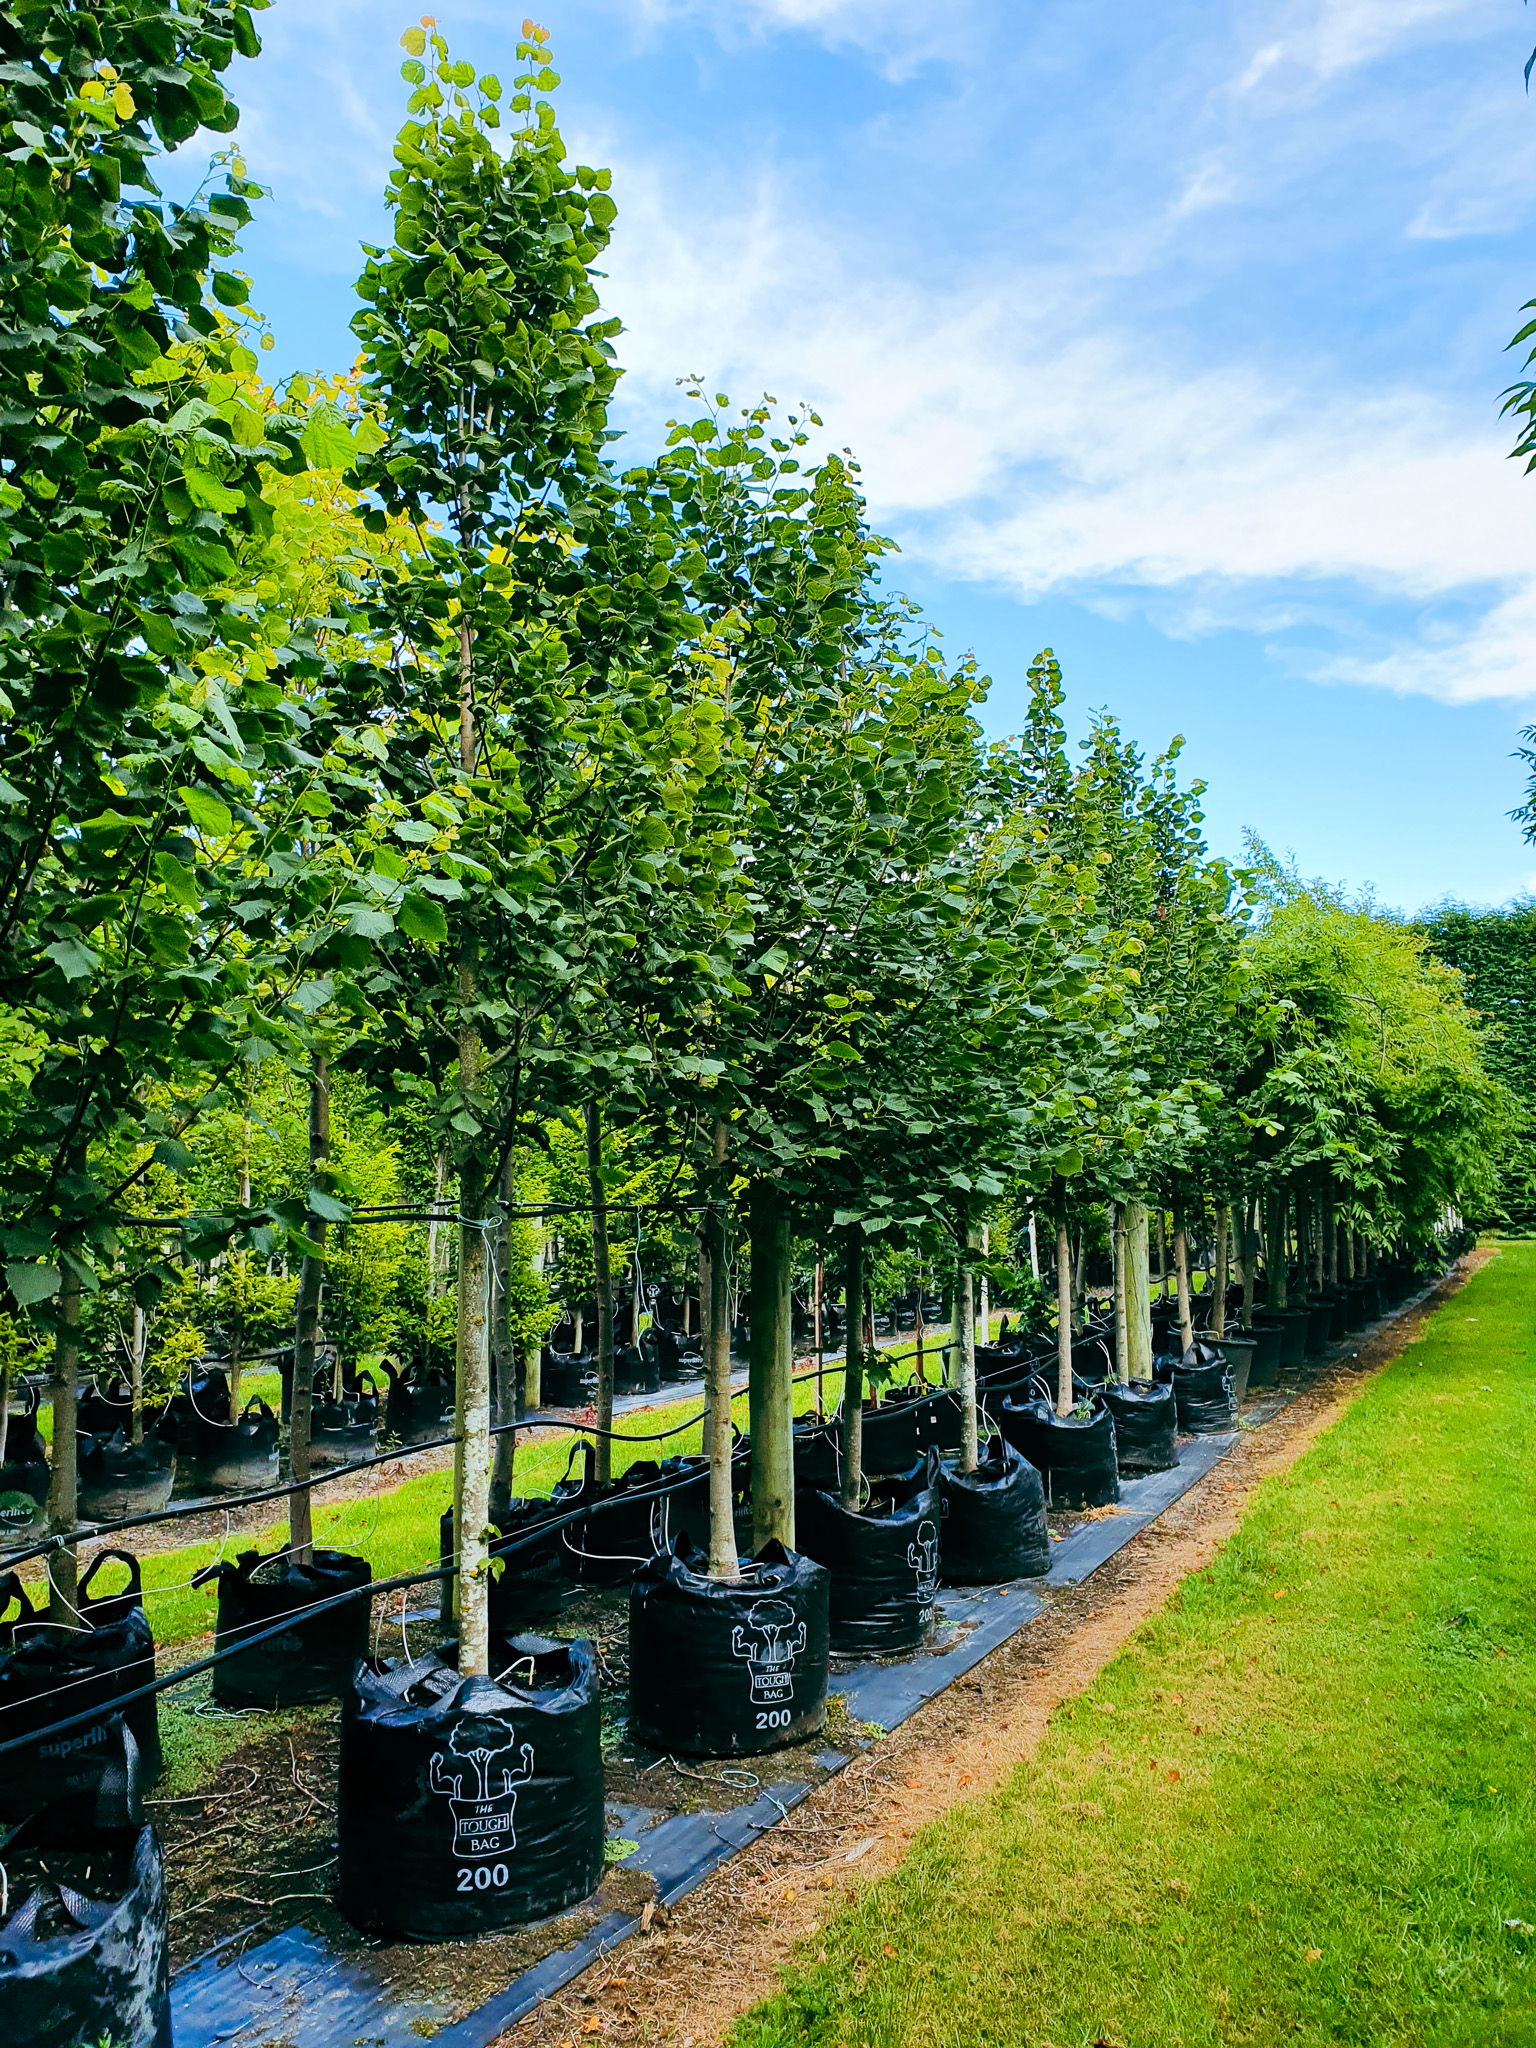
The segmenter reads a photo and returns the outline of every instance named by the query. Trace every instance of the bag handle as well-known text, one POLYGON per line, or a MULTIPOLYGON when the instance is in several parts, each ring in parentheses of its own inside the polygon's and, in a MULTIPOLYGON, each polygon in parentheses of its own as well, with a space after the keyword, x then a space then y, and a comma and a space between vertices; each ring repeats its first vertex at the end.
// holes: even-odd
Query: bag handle
POLYGON ((37 1611, 32 1606, 18 1573, 13 1571, 0 1578, 0 1638, 8 1643, 15 1629, 35 1617, 37 1611), (13 1620, 4 1618, 13 1602, 20 1610, 13 1620))
POLYGON ((102 1564, 110 1560, 124 1563, 129 1569, 129 1584, 115 1594, 99 1596, 102 1601, 125 1601, 142 1605, 142 1578, 140 1562, 136 1555, 124 1549, 103 1549, 92 1560, 78 1582, 78 1595, 83 1599, 88 1595, 91 1582, 102 1564))

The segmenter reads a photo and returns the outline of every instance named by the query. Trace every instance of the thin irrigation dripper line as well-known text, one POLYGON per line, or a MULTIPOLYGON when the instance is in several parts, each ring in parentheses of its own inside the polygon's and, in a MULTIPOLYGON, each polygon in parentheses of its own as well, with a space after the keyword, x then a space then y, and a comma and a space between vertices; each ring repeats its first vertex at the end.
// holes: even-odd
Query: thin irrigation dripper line
MULTIPOLYGON (((439 1582, 461 1575, 461 1564, 455 1560, 379 1581, 369 1581, 293 1610, 237 1643, 71 1717, 0 1743, 0 1757, 34 1746, 46 1739, 116 1716, 126 1706, 181 1685, 261 1643, 293 1630, 296 1625, 365 1597, 369 1599, 417 1585, 439 1582)), ((536 1530, 494 1546, 488 1554, 493 1563, 548 1541, 550 1536, 601 1509, 604 1503, 577 1506, 567 1513, 544 1520, 536 1530)), ((691 1473, 625 1497, 627 1502, 664 1497, 696 1483, 698 1475, 691 1473)), ((81 1681, 72 1680, 51 1691, 62 1691, 81 1681)), ((51 1692, 34 1696, 47 1699, 51 1692)), ((100 1672, 89 1674, 99 1680, 100 1672)))

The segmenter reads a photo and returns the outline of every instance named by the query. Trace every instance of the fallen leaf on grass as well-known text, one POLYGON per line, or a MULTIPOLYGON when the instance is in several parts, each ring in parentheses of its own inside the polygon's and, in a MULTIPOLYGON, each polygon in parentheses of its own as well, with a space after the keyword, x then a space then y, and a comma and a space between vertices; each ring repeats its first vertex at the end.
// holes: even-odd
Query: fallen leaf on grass
POLYGON ((1282 1588, 1274 1591, 1271 1597, 1277 1601, 1286 1597, 1287 1589, 1282 1588))
POLYGON ((1309 1963, 1313 1963, 1321 1959, 1322 1955, 1321 1949, 1317 1948, 1309 1948, 1306 1952, 1305 1960, 1309 1963))
POLYGON ((889 1959, 896 1959, 898 1953, 895 1947, 888 1942, 883 1945, 883 1954, 889 1959))
POLYGON ((904 1788, 909 1790, 918 1791, 923 1789, 921 1782, 917 1780, 909 1779, 903 1782, 904 1788))
POLYGON ((849 1850, 844 1858, 844 1862, 851 1863, 861 1859, 876 1846, 880 1838, 876 1836, 866 1838, 849 1850))
POLYGON ((1166 1774, 1166 1781, 1171 1784, 1179 1781, 1181 1776, 1180 1771, 1176 1768, 1170 1768, 1166 1774))
POLYGON ((828 1952, 825 1948, 821 1948, 817 1954, 817 1962, 820 1964, 826 1964, 828 1960, 828 1952))
POLYGON ((960 1786, 970 1786, 974 1781, 972 1774, 968 1773, 960 1773, 957 1781, 960 1786))

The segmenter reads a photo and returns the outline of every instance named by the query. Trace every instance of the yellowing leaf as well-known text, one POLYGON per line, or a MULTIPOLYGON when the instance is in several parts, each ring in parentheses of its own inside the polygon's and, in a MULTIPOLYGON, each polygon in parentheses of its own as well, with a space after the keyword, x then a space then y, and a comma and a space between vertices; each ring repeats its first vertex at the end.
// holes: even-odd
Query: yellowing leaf
POLYGON ((131 89, 125 82, 119 81, 114 87, 112 93, 112 104, 120 119, 125 120, 131 119, 136 111, 136 105, 131 89))

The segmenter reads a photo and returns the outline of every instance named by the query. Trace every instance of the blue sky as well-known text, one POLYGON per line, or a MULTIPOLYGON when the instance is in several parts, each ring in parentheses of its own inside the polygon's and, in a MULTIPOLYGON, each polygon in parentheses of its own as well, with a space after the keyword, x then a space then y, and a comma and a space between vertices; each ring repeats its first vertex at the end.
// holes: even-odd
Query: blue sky
MULTIPOLYGON (((893 577, 922 601, 954 651, 973 647, 995 683, 988 719, 1000 733, 1017 723, 1027 662, 1046 643, 1062 660, 1076 718, 1102 704, 1151 747, 1182 731, 1190 770, 1206 777, 1212 843, 1236 852, 1247 827, 1316 872, 1409 911, 1447 894, 1492 903, 1536 885, 1536 855, 1505 816, 1522 792, 1511 749, 1536 710, 1536 484, 1511 463, 1497 396, 1516 371, 1504 348, 1535 288, 1536 108, 1520 83, 1536 24, 1513 0, 1158 0, 1131 11, 1067 0, 561 0, 537 17, 554 38, 560 118, 574 156, 612 167, 619 212, 605 298, 627 324, 619 420, 649 454, 686 372, 736 396, 811 400, 862 461, 875 523, 902 544, 893 577)), ((416 16, 376 0, 278 0, 259 19, 267 51, 233 76, 249 166, 274 192, 245 248, 285 369, 345 365, 358 242, 385 234, 381 195, 403 102, 397 36, 416 16)), ((438 12, 456 54, 510 77, 521 9, 475 0, 438 12)))

